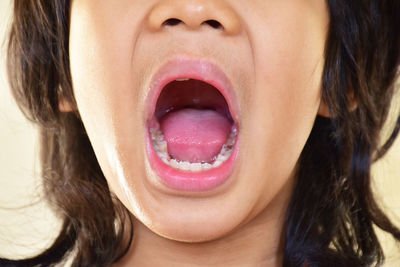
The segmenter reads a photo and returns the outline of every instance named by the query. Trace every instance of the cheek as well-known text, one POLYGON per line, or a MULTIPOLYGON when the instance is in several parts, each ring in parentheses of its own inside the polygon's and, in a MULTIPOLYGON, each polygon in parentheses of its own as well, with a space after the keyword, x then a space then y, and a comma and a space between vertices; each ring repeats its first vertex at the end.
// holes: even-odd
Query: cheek
MULTIPOLYGON (((127 15, 123 18, 115 19, 115 13, 120 12, 122 1, 115 8, 111 9, 99 4, 95 7, 85 6, 95 1, 73 1, 71 16, 69 52, 70 56, 70 64, 74 93, 82 120, 102 170, 111 188, 125 204, 140 213, 136 199, 140 192, 129 192, 133 188, 126 180, 123 165, 128 165, 135 170, 138 176, 144 176, 143 158, 144 152, 139 145, 139 140, 144 140, 144 133, 140 127, 142 118, 139 103, 143 97, 136 88, 141 88, 140 75, 130 59, 133 52, 134 38, 134 32, 126 29, 133 29, 133 24, 137 23, 134 17, 127 15), (129 150, 129 159, 125 158, 125 152, 129 150), (126 27, 118 27, 114 23, 120 23, 126 27)), ((131 9, 136 8, 129 5, 131 9)))
POLYGON ((260 25, 259 29, 263 29, 253 35, 256 77, 256 85, 248 100, 247 109, 244 113, 246 124, 244 132, 249 143, 244 148, 243 158, 251 158, 253 177, 258 177, 259 187, 269 190, 280 188, 285 181, 292 176, 298 159, 311 131, 320 103, 321 80, 324 62, 324 49, 327 24, 326 18, 320 18, 318 14, 311 13, 308 9, 301 12, 302 8, 293 5, 284 14, 277 12, 278 16, 269 16, 264 25, 260 25))

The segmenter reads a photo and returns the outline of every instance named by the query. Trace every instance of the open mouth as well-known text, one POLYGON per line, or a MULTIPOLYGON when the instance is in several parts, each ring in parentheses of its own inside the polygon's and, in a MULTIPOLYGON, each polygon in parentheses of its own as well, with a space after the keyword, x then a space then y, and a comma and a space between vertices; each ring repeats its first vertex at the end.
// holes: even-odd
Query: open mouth
POLYGON ((164 87, 158 99, 155 114, 159 127, 150 129, 152 144, 157 154, 164 163, 174 168, 186 171, 199 171, 212 169, 217 167, 227 160, 232 153, 235 142, 237 131, 234 124, 226 101, 222 94, 213 86, 203 81, 191 79, 180 79, 171 82, 164 87))
POLYGON ((150 118, 148 122, 148 143, 147 148, 151 166, 156 172, 164 184, 171 188, 186 191, 203 191, 213 189, 226 181, 233 170, 237 152, 237 139, 238 135, 237 114, 232 114, 233 109, 230 105, 234 99, 229 87, 226 82, 226 77, 212 65, 203 62, 183 61, 175 62, 181 69, 186 64, 185 73, 180 69, 180 77, 176 78, 170 72, 175 68, 170 63, 166 68, 170 74, 162 75, 165 79, 159 78, 153 88, 153 95, 150 107, 150 118))

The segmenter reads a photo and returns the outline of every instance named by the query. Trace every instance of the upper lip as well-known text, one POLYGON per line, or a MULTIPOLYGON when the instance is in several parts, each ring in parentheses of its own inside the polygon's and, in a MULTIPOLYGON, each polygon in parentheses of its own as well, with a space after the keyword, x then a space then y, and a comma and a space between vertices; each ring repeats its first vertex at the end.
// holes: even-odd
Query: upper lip
POLYGON ((239 109, 233 85, 228 77, 220 67, 211 61, 204 59, 195 59, 184 57, 177 57, 170 60, 161 66, 153 76, 150 83, 150 90, 147 97, 146 104, 146 121, 148 122, 152 119, 155 112, 156 102, 163 88, 169 83, 177 79, 187 78, 199 80, 209 83, 219 90, 226 100, 233 119, 237 127, 239 127, 239 109))

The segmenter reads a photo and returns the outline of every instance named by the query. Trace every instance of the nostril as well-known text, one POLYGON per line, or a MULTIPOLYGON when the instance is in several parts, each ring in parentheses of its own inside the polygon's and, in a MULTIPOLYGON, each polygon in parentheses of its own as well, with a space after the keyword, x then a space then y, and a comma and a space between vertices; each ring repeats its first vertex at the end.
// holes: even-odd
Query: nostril
POLYGON ((156 1, 160 4, 155 5, 146 16, 146 28, 152 32, 156 32, 166 30, 167 32, 176 28, 181 31, 185 30, 192 31, 206 31, 211 30, 218 34, 222 33, 230 36, 239 34, 242 30, 242 27, 240 18, 233 8, 226 4, 230 1, 212 1, 182 0, 176 1, 171 0, 167 1, 156 1))
POLYGON ((213 28, 218 29, 223 29, 223 27, 220 22, 219 22, 215 20, 208 20, 202 23, 203 24, 207 24, 213 28))
MULTIPOLYGON (((224 28, 221 23, 216 20, 207 20, 203 22, 202 21, 201 25, 207 24, 208 25, 215 29, 224 29, 224 28)), ((162 26, 174 26, 179 24, 184 21, 181 20, 176 18, 172 18, 165 20, 162 24, 162 26)))
POLYGON ((165 26, 173 26, 178 24, 182 22, 181 20, 174 18, 169 18, 171 19, 166 19, 168 20, 164 21, 162 25, 165 26))

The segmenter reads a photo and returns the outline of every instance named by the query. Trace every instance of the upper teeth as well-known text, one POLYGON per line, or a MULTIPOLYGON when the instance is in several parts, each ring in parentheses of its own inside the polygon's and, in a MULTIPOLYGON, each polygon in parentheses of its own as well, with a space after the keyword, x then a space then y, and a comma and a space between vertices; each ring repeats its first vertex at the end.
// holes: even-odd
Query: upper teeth
POLYGON ((188 78, 179 78, 181 79, 176 79, 176 81, 187 81, 190 79, 188 78))

